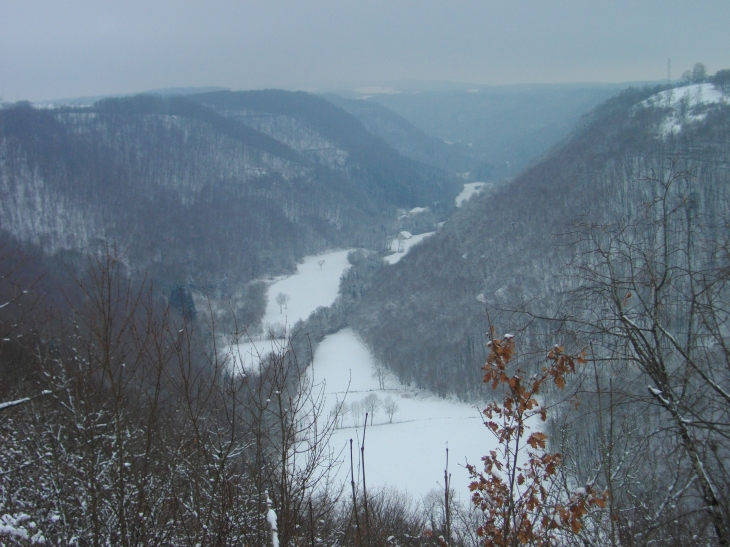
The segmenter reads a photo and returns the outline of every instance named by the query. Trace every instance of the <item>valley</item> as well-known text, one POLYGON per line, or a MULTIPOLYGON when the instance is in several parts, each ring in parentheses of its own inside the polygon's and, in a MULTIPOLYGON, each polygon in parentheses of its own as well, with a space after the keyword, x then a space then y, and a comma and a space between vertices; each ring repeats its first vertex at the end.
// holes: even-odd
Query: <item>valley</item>
MULTIPOLYGON (((308 370, 308 381, 312 382, 315 393, 322 393, 323 420, 331 418, 333 410, 338 413, 338 426, 329 440, 329 448, 338 458, 338 470, 332 478, 344 484, 349 483, 349 439, 354 441, 355 459, 359 469, 365 410, 361 402, 367 395, 375 395, 381 404, 367 428, 366 443, 366 470, 370 487, 375 492, 392 487, 421 499, 433 491, 437 495, 442 495, 446 449, 448 447, 453 484, 467 485, 470 479, 464 464, 478 462, 481 454, 495 444, 485 429, 476 406, 455 400, 440 398, 424 390, 403 385, 392 377, 383 366, 376 363, 369 351, 350 328, 346 328, 324 338, 315 351, 313 361, 308 370), (398 408, 389 416, 382 403, 391 400, 398 408)), ((300 319, 305 319, 319 306, 327 307, 334 303, 342 273, 349 265, 346 259, 348 251, 337 251, 305 257, 296 274, 273 282, 268 288, 268 303, 264 323, 267 333, 282 332, 300 319), (291 299, 284 310, 275 301, 275 294, 290 294, 291 299)), ((256 374, 258 362, 270 351, 285 351, 287 343, 284 338, 245 342, 222 349, 233 370, 256 374)), ((402 253, 395 253, 383 259, 391 265, 408 252, 422 237, 414 236, 402 253)))
POLYGON ((89 106, 15 104, 0 108, 0 378, 0 520, 0 538, 67 544, 269 545, 273 538, 285 544, 376 545, 433 546, 439 534, 456 547, 480 546, 476 530, 504 530, 550 544, 631 545, 721 545, 729 492, 728 369, 730 124, 729 71, 710 76, 697 69, 684 80, 616 91, 609 87, 557 87, 486 90, 340 96, 275 90, 107 97, 89 106), (586 113, 577 110, 611 95, 586 113))

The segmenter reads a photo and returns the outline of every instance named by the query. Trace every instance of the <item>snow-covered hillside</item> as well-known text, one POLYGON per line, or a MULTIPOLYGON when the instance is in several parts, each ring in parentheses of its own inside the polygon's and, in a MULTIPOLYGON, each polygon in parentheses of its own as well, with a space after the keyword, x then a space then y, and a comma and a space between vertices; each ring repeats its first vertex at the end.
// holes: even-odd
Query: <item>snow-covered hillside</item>
POLYGON ((662 106, 675 108, 679 106, 682 101, 688 101, 690 107, 705 104, 713 104, 721 102, 728 102, 728 97, 723 94, 721 90, 716 89, 714 85, 709 83, 703 83, 701 84, 694 84, 676 88, 661 92, 650 97, 641 103, 645 106, 662 106))
POLYGON ((468 183, 464 184, 463 189, 455 199, 455 203, 457 207, 461 207, 463 203, 469 200, 474 194, 479 193, 486 183, 482 182, 476 182, 472 183, 468 183))
POLYGON ((396 264, 410 249, 410 248, 419 243, 424 239, 435 232, 428 232, 412 236, 407 239, 400 240, 396 238, 391 241, 390 249, 394 253, 383 258, 389 264, 396 264))
POLYGON ((294 149, 306 153, 308 158, 316 159, 320 163, 334 169, 344 169, 349 156, 347 152, 303 121, 292 116, 278 115, 263 115, 256 112, 243 111, 239 112, 228 113, 229 116, 242 122, 257 130, 283 142, 294 149))
POLYGON ((730 97, 710 83, 688 85, 672 89, 658 93, 641 102, 638 106, 646 108, 663 108, 668 109, 668 114, 660 128, 661 135, 666 136, 680 132, 684 124, 704 120, 708 109, 715 105, 730 103, 730 97))

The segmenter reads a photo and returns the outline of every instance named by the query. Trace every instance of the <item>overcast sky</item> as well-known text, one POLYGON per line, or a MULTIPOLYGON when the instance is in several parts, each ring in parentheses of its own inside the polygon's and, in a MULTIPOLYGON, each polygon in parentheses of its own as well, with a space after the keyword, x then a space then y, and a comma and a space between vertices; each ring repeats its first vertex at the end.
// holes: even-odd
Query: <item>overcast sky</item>
POLYGON ((712 71, 730 67, 730 0, 559 0, 446 0, 216 0, 198 1, 176 0, 0 0, 0 94, 6 101, 46 99, 134 92, 168 87, 219 86, 237 89, 276 87, 291 89, 333 89, 343 86, 366 86, 406 80, 471 82, 477 84, 577 82, 617 82, 666 79, 668 57, 672 60, 673 78, 700 60, 712 71))

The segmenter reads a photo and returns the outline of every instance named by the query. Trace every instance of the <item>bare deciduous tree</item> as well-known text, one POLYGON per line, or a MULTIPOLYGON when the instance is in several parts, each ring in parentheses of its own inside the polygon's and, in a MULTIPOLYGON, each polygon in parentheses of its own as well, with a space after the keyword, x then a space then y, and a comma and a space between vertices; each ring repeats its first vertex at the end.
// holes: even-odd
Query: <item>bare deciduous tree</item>
POLYGON ((363 418, 365 410, 363 408, 362 402, 358 401, 354 401, 350 406, 350 412, 353 420, 353 424, 355 427, 359 427, 363 418))
POLYGON ((391 397, 389 396, 385 398, 383 405, 385 411, 388 416, 389 423, 392 423, 394 414, 398 411, 399 407, 398 403, 391 397))
POLYGON ((387 379, 391 372, 381 363, 375 365, 373 371, 372 376, 378 380, 379 388, 384 391, 385 388, 385 383, 387 379))
POLYGON ((375 412, 382 406, 382 402, 380 398, 374 393, 370 393, 363 399, 362 403, 364 410, 370 414, 371 420, 371 425, 373 424, 374 416, 375 412))
POLYGON ((280 306, 280 313, 283 313, 283 309, 286 308, 291 298, 288 294, 284 293, 278 293, 275 299, 276 303, 276 304, 280 306))
POLYGON ((123 274, 122 258, 109 251, 89 258, 89 274, 78 282, 85 301, 74 310, 71 330, 44 329, 42 335, 24 331, 28 356, 41 370, 50 394, 9 408, 0 414, 4 448, 0 453, 0 514, 12 517, 30 513, 47 543, 58 544, 120 545, 167 544, 266 545, 270 536, 266 520, 266 491, 278 516, 278 533, 283 544, 301 543, 315 523, 334 518, 338 492, 330 490, 328 479, 333 460, 326 444, 335 424, 324 416, 322 390, 315 386, 286 343, 267 356, 256 374, 235 374, 216 349, 215 322, 202 326, 164 308, 147 286, 134 284, 123 274))
MULTIPOLYGON (((730 209, 721 192, 701 194, 695 191, 695 179, 690 171, 675 171, 671 163, 664 171, 640 181, 650 199, 639 207, 633 219, 601 224, 587 221, 576 227, 578 255, 573 265, 581 282, 568 305, 572 311, 566 321, 577 340, 591 344, 590 358, 596 363, 595 381, 599 404, 600 433, 603 456, 597 459, 611 494, 611 542, 617 541, 621 532, 613 529, 614 523, 636 538, 656 535, 657 522, 685 522, 676 531, 677 542, 692 540, 683 530, 703 528, 699 518, 704 514, 719 545, 730 545, 730 355, 730 240, 727 229, 730 209), (618 401, 633 408, 631 416, 622 416, 618 401), (640 484, 629 474, 642 468, 640 484), (629 509, 634 515, 623 520, 629 509)), ((674 534, 667 525, 665 533, 674 534)))

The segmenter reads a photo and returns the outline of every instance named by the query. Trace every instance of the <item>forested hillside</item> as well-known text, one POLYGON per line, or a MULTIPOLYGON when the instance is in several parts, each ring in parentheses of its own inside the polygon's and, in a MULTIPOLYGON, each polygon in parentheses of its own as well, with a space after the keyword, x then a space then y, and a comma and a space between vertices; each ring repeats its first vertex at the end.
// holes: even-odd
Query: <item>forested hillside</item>
MULTIPOLYGON (((484 413, 495 432, 502 417, 559 409, 543 431, 568 476, 566 487, 580 493, 594 488, 606 493, 604 510, 593 511, 581 534, 586 545, 725 545, 730 538, 730 432, 729 271, 730 102, 722 87, 700 82, 675 89, 630 89, 593 111, 560 149, 497 192, 474 199, 436 233, 394 265, 379 269, 350 320, 378 358, 401 378, 444 394, 451 392, 476 400, 483 373, 493 387, 504 381, 515 395, 505 407, 484 413), (547 360, 568 365, 572 373, 567 389, 562 378, 531 402, 520 402, 522 386, 544 381, 547 360)), ((492 459, 487 457, 480 485, 502 484, 488 475, 492 459)), ((489 509, 490 497, 480 492, 476 496, 489 509)))
POLYGON ((379 247, 394 228, 397 207, 450 203, 459 186, 449 174, 405 158, 366 131, 356 119, 321 99, 306 94, 268 91, 255 94, 209 94, 198 97, 210 100, 249 98, 259 117, 238 121, 189 99, 144 96, 100 101, 91 107, 38 110, 23 104, 0 110, 0 228, 16 238, 49 254, 65 253, 70 261, 105 242, 128 250, 124 256, 132 272, 145 273, 169 286, 180 282, 215 293, 267 274, 289 271, 301 256, 328 248, 347 246, 379 247))
MULTIPOLYGON (((242 111, 235 105, 217 111, 191 99, 142 96, 99 101, 93 107, 38 109, 22 103, 0 111, 0 544, 270 545, 272 529, 283 545, 300 544, 316 536, 328 544, 352 544, 356 532, 350 524, 351 506, 331 480, 342 460, 327 445, 336 425, 318 388, 308 383, 305 358, 298 360, 287 341, 256 363, 256 375, 236 370, 218 344, 249 337, 267 308, 263 277, 292 271, 301 256, 336 247, 383 247, 398 226, 398 209, 426 205, 434 216, 450 212, 461 182, 447 173, 401 156, 349 115, 319 98, 280 92, 242 95, 255 100, 242 111)), ((394 534, 418 539, 426 520, 405 498, 373 493, 368 500, 374 542, 383 543, 394 534)))
POLYGON ((426 133, 390 109, 371 100, 350 99, 334 94, 325 94, 324 98, 347 111, 361 121, 368 131, 380 137, 404 155, 420 162, 453 172, 462 173, 472 171, 483 161, 470 147, 463 143, 455 143, 449 144, 438 138, 426 133))
POLYGON ((473 199, 441 227, 440 232, 412 250, 398 263, 381 270, 364 298, 353 322, 380 358, 403 378, 441 393, 456 392, 465 396, 478 386, 479 368, 486 356, 483 344, 488 323, 485 308, 493 314, 497 308, 520 308, 524 303, 550 302, 576 284, 565 269, 576 251, 569 244, 571 227, 583 217, 598 222, 615 218, 632 219, 644 202, 654 196, 656 189, 642 178, 666 174, 668 161, 673 171, 693 173, 695 194, 702 197, 697 206, 708 214, 719 215, 721 202, 713 198, 727 182, 728 107, 722 104, 697 105, 694 118, 687 110, 681 132, 662 133, 671 108, 660 105, 637 105, 662 89, 633 89, 605 103, 584 118, 577 130, 560 149, 495 193, 473 199))
MULTIPOLYGON (((329 102, 308 93, 267 90, 269 91, 219 92, 191 96, 191 98, 264 133, 278 138, 317 162, 346 171, 351 179, 373 199, 384 199, 401 207, 410 208, 420 204, 431 206, 458 192, 458 185, 440 169, 425 166, 398 153, 382 139, 367 131, 360 121, 329 102), (311 139, 314 134, 320 138, 311 139)), ((442 203, 441 208, 448 207, 442 203)))
MULTIPOLYGON (((617 93, 626 86, 615 84, 603 85, 573 84, 569 85, 539 85, 483 86, 470 90, 452 91, 423 91, 416 93, 375 94, 357 101, 381 105, 396 113, 421 130, 454 148, 453 154, 471 159, 468 169, 475 180, 498 180, 516 176, 538 156, 547 152, 569 134, 582 115, 617 93)), ((372 114, 364 112, 360 119, 371 118, 372 114)))

